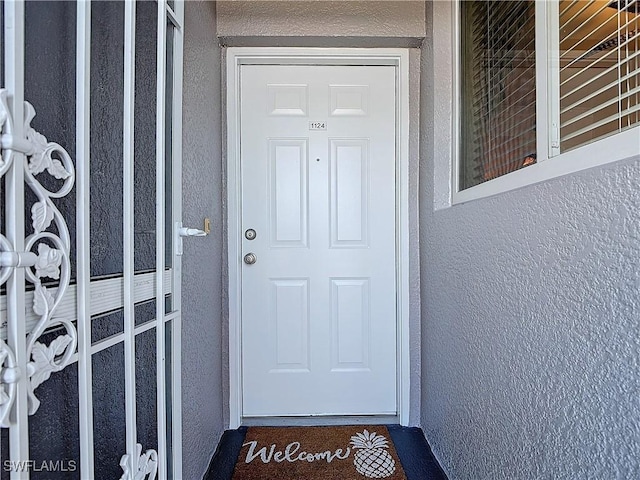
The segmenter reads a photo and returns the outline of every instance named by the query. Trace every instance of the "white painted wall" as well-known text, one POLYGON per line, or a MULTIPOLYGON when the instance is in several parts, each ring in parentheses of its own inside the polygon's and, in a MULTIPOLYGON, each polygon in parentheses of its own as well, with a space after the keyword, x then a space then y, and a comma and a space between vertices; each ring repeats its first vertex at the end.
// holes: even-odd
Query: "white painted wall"
POLYGON ((215 2, 187 1, 185 5, 184 84, 183 119, 183 221, 186 226, 201 228, 204 217, 212 218, 212 230, 209 236, 202 238, 189 238, 184 241, 182 300, 183 314, 182 362, 183 368, 183 479, 202 479, 224 427, 223 402, 223 347, 222 314, 223 310, 222 277, 223 240, 221 125, 221 53, 215 33, 215 2))
POLYGON ((422 310, 422 425, 431 446, 452 479, 640 479, 640 188, 640 159, 600 167, 486 199, 446 208, 450 165, 450 33, 449 2, 427 3, 427 37, 423 53, 420 197, 422 310))

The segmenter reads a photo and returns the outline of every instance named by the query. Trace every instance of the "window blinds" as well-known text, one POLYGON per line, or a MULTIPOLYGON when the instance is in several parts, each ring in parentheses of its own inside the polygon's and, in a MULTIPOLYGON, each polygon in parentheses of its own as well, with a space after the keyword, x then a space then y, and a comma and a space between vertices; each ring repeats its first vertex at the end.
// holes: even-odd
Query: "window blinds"
POLYGON ((580 146, 640 124, 640 0, 625 0, 614 2, 610 0, 561 0, 559 4, 560 55, 560 76, 559 81, 560 103, 560 126, 561 152, 580 146))
POLYGON ((536 162, 536 114, 535 27, 535 1, 485 1, 461 2, 462 42, 461 74, 461 153, 459 187, 462 190, 536 162))

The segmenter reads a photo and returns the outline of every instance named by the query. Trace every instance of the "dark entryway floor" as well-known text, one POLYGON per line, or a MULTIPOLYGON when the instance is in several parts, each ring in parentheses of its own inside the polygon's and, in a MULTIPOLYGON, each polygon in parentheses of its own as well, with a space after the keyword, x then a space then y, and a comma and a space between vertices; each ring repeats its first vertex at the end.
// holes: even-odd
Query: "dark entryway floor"
MULTIPOLYGON (((396 425, 389 425, 388 429, 408 480, 447 480, 446 476, 434 457, 421 429, 413 427, 403 427, 396 425)), ((230 430, 225 432, 211 461, 208 471, 203 480, 231 480, 235 463, 244 441, 247 428, 242 427, 237 430, 230 430)))

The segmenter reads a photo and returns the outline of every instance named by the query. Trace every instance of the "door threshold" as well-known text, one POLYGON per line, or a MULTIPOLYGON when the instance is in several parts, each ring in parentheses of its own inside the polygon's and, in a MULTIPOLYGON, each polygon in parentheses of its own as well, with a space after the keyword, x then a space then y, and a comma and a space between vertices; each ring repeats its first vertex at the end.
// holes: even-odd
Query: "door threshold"
POLYGON ((242 426, 317 426, 340 425, 380 425, 399 424, 400 420, 398 415, 363 415, 359 416, 280 416, 258 417, 243 417, 241 422, 242 426))

